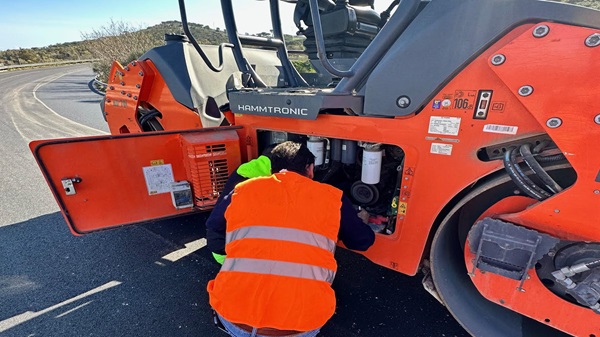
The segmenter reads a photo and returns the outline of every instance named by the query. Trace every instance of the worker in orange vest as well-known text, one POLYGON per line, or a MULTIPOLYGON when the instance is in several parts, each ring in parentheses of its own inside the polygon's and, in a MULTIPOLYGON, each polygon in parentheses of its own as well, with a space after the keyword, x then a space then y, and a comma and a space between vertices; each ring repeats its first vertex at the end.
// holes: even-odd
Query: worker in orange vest
POLYGON ((219 273, 207 286, 211 304, 229 334, 233 336, 286 336, 307 337, 316 336, 320 329, 333 315, 336 305, 335 294, 331 287, 337 268, 334 253, 338 237, 349 249, 366 250, 374 243, 374 233, 356 214, 349 200, 342 195, 342 191, 329 185, 313 181, 314 157, 305 144, 288 141, 276 146, 271 154, 272 175, 248 180, 237 185, 231 194, 214 210, 213 221, 206 226, 217 232, 226 227, 225 251, 227 256, 219 273))
MULTIPOLYGON (((215 204, 215 208, 220 208, 220 204, 222 204, 225 196, 229 195, 236 185, 248 179, 265 176, 269 176, 271 173, 271 164, 270 157, 272 149, 278 144, 271 144, 265 148, 259 157, 242 164, 229 176, 218 199, 215 204)), ((208 242, 210 242, 211 246, 218 246, 218 249, 211 249, 213 257, 218 264, 223 264, 226 256, 224 253, 225 228, 224 226, 217 232, 213 232, 209 226, 206 234, 208 242)), ((213 220, 212 217, 218 214, 221 218, 223 215, 213 211, 207 220, 207 224, 211 224, 213 220)))

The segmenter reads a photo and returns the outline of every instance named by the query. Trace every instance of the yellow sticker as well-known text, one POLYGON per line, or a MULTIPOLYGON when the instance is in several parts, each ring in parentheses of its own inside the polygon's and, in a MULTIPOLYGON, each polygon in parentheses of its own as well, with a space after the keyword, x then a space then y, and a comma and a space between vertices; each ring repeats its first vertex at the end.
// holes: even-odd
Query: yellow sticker
POLYGON ((407 207, 407 203, 405 202, 400 202, 398 206, 398 213, 404 215, 406 214, 407 207))
POLYGON ((160 160, 151 160, 150 163, 151 166, 159 165, 163 165, 164 164, 164 160, 162 159, 158 159, 160 160))

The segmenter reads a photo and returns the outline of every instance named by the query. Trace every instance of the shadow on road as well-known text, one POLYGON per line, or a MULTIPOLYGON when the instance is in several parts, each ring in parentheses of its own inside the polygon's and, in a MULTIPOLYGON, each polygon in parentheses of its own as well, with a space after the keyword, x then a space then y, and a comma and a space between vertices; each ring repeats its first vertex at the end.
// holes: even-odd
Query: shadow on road
MULTIPOLYGON (((61 215, 54 213, 0 228, 0 301, 0 336, 225 336, 212 326, 205 287, 207 282, 214 277, 218 269, 206 247, 172 262, 162 257, 179 250, 188 243, 204 238, 204 215, 180 218, 97 233, 81 237, 73 237, 68 231, 61 215)), ((418 276, 411 278, 373 264, 360 255, 338 248, 339 269, 334 285, 338 299, 338 307, 335 315, 322 331, 320 337, 387 336, 467 336, 442 306, 422 290, 418 276)))
MULTIPOLYGON (((141 227, 131 227, 79 237, 72 236, 68 231, 60 214, 54 213, 35 218, 28 221, 0 228, 0 237, 3 241, 0 250, 0 335, 5 336, 202 336, 202 330, 213 331, 206 308, 208 298, 205 289, 205 283, 215 275, 216 268, 209 259, 209 255, 200 251, 173 262, 163 259, 165 255, 182 248, 141 227)), ((180 220, 172 226, 183 226, 180 220)))

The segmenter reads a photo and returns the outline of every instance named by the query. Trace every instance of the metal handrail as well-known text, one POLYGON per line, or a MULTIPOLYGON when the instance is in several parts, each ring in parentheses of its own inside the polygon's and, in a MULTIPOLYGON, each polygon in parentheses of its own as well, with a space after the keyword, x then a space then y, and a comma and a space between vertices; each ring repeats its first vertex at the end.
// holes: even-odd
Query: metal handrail
POLYGON ((208 57, 204 52, 191 33, 188 26, 187 17, 184 0, 179 0, 180 13, 184 32, 188 38, 207 66, 214 72, 219 72, 223 70, 223 51, 225 47, 233 47, 233 45, 229 43, 224 43, 220 44, 218 49, 219 65, 216 67, 214 66, 208 57))
POLYGON ((350 77, 354 75, 354 71, 351 69, 346 71, 342 71, 336 68, 331 64, 327 58, 325 47, 323 32, 320 17, 318 4, 318 0, 309 0, 311 17, 313 25, 318 57, 320 61, 323 66, 331 75, 339 77, 350 77))

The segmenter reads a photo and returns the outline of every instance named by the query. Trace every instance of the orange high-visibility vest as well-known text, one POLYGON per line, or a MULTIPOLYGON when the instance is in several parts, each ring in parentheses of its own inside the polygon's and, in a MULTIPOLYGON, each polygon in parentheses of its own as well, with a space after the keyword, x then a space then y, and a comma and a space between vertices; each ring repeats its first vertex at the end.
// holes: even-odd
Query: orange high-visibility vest
POLYGON ((335 295, 331 286, 337 267, 334 255, 339 228, 342 191, 331 186, 319 183, 293 172, 283 172, 266 177, 252 179, 237 185, 225 215, 227 221, 226 240, 226 249, 227 256, 219 273, 207 286, 211 306, 228 321, 245 324, 257 328, 266 327, 284 330, 309 331, 322 327, 333 314, 336 306, 335 295))

